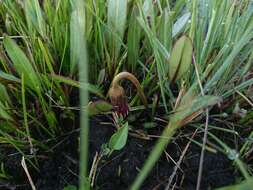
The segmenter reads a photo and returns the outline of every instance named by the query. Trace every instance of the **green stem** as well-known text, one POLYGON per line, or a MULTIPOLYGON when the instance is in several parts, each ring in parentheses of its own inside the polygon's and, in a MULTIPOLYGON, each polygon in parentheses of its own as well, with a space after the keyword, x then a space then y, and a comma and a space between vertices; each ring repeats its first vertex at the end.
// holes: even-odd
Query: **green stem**
POLYGON ((179 124, 178 123, 174 123, 170 122, 162 134, 161 138, 159 138, 159 139, 149 156, 144 165, 144 166, 134 182, 131 187, 130 190, 138 190, 145 179, 153 167, 167 145, 170 141, 172 137, 175 133, 178 128, 179 128, 179 124))
MULTIPOLYGON (((241 172, 245 179, 249 179, 250 177, 249 172, 248 174, 246 167, 245 169, 244 163, 239 159, 241 158, 236 157, 234 160, 235 163, 241 172)), ((208 136, 209 135, 224 148, 227 153, 231 152, 232 151, 230 147, 229 147, 218 138, 210 132, 209 132, 208 136)))

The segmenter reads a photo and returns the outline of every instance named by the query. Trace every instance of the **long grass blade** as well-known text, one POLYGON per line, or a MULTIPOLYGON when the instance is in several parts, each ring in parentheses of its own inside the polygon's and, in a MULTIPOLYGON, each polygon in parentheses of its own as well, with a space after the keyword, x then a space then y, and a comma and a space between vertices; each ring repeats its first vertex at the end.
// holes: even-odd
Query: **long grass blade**
MULTIPOLYGON (((72 24, 71 22, 72 31, 72 35, 75 35, 74 41, 72 43, 75 49, 71 49, 72 55, 74 59, 72 60, 77 62, 73 64, 78 64, 79 70, 79 80, 82 87, 84 83, 87 84, 88 80, 88 62, 86 48, 86 41, 84 37, 85 35, 85 8, 84 1, 78 0, 74 3, 71 18, 72 24)), ((86 109, 81 109, 80 118, 80 125, 81 129, 80 134, 80 151, 79 184, 79 190, 89 190, 88 173, 88 146, 89 142, 88 139, 89 137, 88 132, 89 134, 88 114, 86 109)), ((88 103, 88 92, 85 87, 80 89, 80 107, 85 107, 88 103)))

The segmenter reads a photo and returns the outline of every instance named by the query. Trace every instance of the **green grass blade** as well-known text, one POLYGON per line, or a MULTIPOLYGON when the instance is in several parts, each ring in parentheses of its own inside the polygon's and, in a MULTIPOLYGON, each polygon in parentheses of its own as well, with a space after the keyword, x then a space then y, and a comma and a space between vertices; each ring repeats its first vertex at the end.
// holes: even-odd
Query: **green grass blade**
POLYGON ((13 40, 7 37, 4 40, 4 46, 8 54, 12 61, 14 67, 18 73, 21 78, 21 76, 23 72, 24 76, 27 86, 28 86, 36 92, 41 91, 41 84, 37 74, 34 69, 32 65, 26 56, 23 52, 13 40))
POLYGON ((194 40, 194 38, 196 34, 197 21, 198 9, 198 4, 197 0, 193 0, 192 3, 192 11, 191 20, 191 24, 189 36, 190 37, 193 42, 194 40))
POLYGON ((33 154, 33 145, 31 139, 30 130, 29 128, 27 115, 28 115, 26 106, 25 93, 25 85, 24 74, 22 74, 21 79, 22 82, 21 83, 22 99, 23 112, 24 124, 26 131, 27 138, 30 145, 30 153, 33 154))
POLYGON ((159 40, 167 50, 169 52, 170 52, 172 45, 172 18, 171 14, 167 8, 163 11, 159 27, 159 36, 158 38, 159 40))
POLYGON ((241 172, 243 175, 245 179, 249 179, 250 177, 250 176, 246 168, 244 163, 240 160, 239 155, 236 151, 232 149, 221 140, 213 134, 210 132, 209 131, 208 135, 213 138, 216 142, 220 144, 225 151, 225 152, 230 159, 234 161, 238 168, 241 172))
POLYGON ((78 88, 89 91, 89 92, 94 94, 102 98, 104 98, 104 96, 102 92, 99 88, 99 87, 96 86, 88 83, 82 83, 66 77, 58 75, 51 75, 50 77, 57 82, 62 83, 78 88))
POLYGON ((119 55, 119 53, 121 45, 121 41, 123 40, 123 36, 125 29, 127 14, 127 1, 123 0, 108 0, 108 12, 107 10, 108 27, 110 28, 112 32, 109 34, 108 33, 109 39, 109 46, 111 51, 111 57, 112 55, 114 61, 116 61, 119 55), (115 35, 119 37, 119 39, 115 38, 115 35))
POLYGON ((137 63, 139 56, 138 54, 139 52, 141 36, 141 29, 137 20, 138 13, 138 9, 135 5, 132 10, 128 28, 128 49, 128 67, 133 73, 136 68, 137 68, 137 63))
POLYGON ((46 37, 46 31, 45 22, 42 16, 42 11, 40 6, 38 0, 27 0, 29 1, 24 1, 26 17, 28 26, 30 30, 31 34, 32 33, 34 28, 38 31, 41 36, 46 37))
MULTIPOLYGON (((84 1, 78 0, 74 2, 71 21, 72 32, 72 35, 76 35, 72 44, 75 49, 71 49, 72 55, 74 59, 71 61, 78 61, 73 64, 78 64, 79 68, 79 79, 80 83, 83 87, 80 90, 80 107, 85 107, 88 103, 88 93, 87 89, 82 85, 88 83, 88 62, 86 48, 86 41, 84 37, 85 35, 85 8, 84 1)), ((89 142, 88 140, 89 136, 89 132, 88 113, 86 109, 81 109, 80 118, 80 128, 81 126, 80 135, 80 152, 79 175, 79 190, 89 190, 88 175, 88 146, 89 142)))
POLYGON ((208 106, 214 105, 215 104, 220 100, 218 97, 208 96, 204 96, 202 97, 198 97, 189 104, 189 102, 187 102, 187 106, 183 105, 179 106, 178 110, 176 110, 176 113, 172 115, 170 121, 169 125, 165 128, 161 136, 149 156, 146 160, 142 169, 135 180, 130 189, 133 190, 138 190, 150 171, 153 167, 167 145, 170 141, 172 137, 180 127, 182 121, 196 111, 203 109, 208 106))
POLYGON ((2 71, 0 71, 0 81, 5 80, 11 82, 20 83, 20 79, 19 79, 16 77, 10 74, 6 73, 2 71))
POLYGON ((190 13, 185 13, 184 15, 179 18, 173 26, 172 33, 172 37, 174 37, 178 34, 180 33, 187 23, 191 15, 190 13))
POLYGON ((156 162, 159 158, 162 152, 166 146, 169 142, 172 137, 175 133, 177 128, 179 128, 179 125, 175 123, 171 123, 166 127, 161 136, 163 137, 159 139, 149 156, 146 160, 144 164, 144 166, 138 175, 131 187, 130 190, 136 190, 140 189, 141 186, 146 177, 153 167, 156 162))

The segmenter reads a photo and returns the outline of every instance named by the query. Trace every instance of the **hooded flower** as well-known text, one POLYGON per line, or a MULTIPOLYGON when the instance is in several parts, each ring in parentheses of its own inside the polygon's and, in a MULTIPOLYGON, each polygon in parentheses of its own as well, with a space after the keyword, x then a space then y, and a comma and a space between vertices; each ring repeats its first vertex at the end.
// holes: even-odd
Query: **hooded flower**
POLYGON ((139 82, 134 75, 128 72, 121 72, 115 76, 112 82, 111 88, 109 90, 108 95, 110 99, 111 103, 114 107, 115 110, 118 115, 127 116, 129 111, 129 108, 127 98, 124 90, 119 84, 120 80, 125 79, 127 79, 133 83, 136 88, 138 93, 146 108, 147 108, 147 101, 143 91, 139 82))
POLYGON ((110 89, 108 93, 111 103, 114 107, 114 108, 118 115, 127 116, 128 112, 129 112, 129 108, 126 95, 124 90, 121 86, 117 85, 116 85, 111 88, 110 89))

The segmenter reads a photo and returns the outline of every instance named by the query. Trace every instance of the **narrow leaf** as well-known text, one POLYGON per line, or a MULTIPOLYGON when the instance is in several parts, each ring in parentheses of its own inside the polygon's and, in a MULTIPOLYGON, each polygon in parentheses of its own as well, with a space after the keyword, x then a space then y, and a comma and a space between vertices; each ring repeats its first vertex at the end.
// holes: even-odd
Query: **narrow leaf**
POLYGON ((31 27, 33 27, 39 32, 41 36, 45 37, 45 22, 42 16, 42 11, 39 3, 38 0, 27 0, 29 1, 24 1, 25 3, 25 10, 27 22, 30 29, 30 30, 34 28, 31 27))
POLYGON ((81 83, 72 79, 62 76, 58 75, 51 75, 52 78, 56 81, 60 83, 64 83, 71 86, 78 88, 84 88, 88 90, 88 91, 101 97, 104 97, 100 89, 96 86, 88 83, 88 84, 81 83))
POLYGON ((124 32, 125 30, 125 26, 127 14, 127 1, 125 0, 108 0, 108 27, 109 27, 111 31, 109 33, 109 40, 110 48, 112 51, 112 55, 116 60, 117 58, 120 50, 121 44, 121 40, 122 42, 124 32))
POLYGON ((26 56, 23 52, 13 40, 7 37, 7 38, 4 39, 4 46, 14 66, 14 67, 21 78, 21 76, 23 72, 25 81, 27 81, 26 84, 32 89, 36 91, 40 90, 41 86, 38 76, 34 69, 32 65, 26 56))
POLYGON ((5 80, 11 82, 15 82, 19 83, 20 81, 21 80, 12 75, 4 72, 2 71, 0 71, 0 81, 5 80))
POLYGON ((6 108, 0 100, 0 119, 8 120, 12 120, 12 119, 11 115, 7 112, 6 108))
POLYGON ((172 37, 174 37, 184 28, 188 21, 191 15, 191 13, 186 13, 181 17, 179 18, 173 26, 172 33, 172 37))
POLYGON ((129 23, 128 36, 128 64, 132 71, 135 71, 133 70, 137 68, 136 67, 138 59, 139 50, 141 33, 141 29, 139 24, 137 20, 138 13, 138 9, 137 7, 133 7, 129 23))
POLYGON ((170 11, 167 9, 165 9, 162 15, 161 20, 160 28, 159 33, 159 39, 160 41, 167 50, 168 51, 170 51, 172 42, 172 17, 170 11))
POLYGON ((8 94, 6 87, 0 83, 0 101, 4 102, 11 103, 11 100, 8 94))

